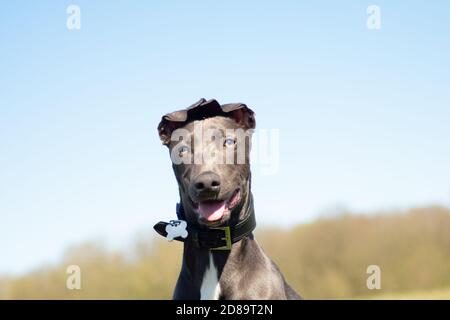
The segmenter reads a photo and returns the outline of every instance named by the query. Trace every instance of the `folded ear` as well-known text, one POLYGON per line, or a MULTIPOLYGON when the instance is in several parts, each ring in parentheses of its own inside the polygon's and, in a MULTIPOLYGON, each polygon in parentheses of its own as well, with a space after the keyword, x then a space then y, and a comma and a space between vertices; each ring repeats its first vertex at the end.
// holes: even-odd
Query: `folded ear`
POLYGON ((182 122, 169 121, 163 117, 161 121, 158 126, 158 130, 159 136, 164 145, 168 146, 170 143, 172 132, 178 128, 182 126, 182 122))
POLYGON ((221 106, 224 111, 229 113, 233 119, 245 129, 254 129, 256 126, 255 115, 253 111, 244 104, 240 103, 237 103, 233 104, 228 104, 221 106))
POLYGON ((186 124, 188 122, 194 120, 198 120, 217 115, 221 112, 221 108, 219 103, 215 99, 207 100, 201 97, 201 99, 187 108, 169 113, 163 116, 161 121, 158 126, 158 131, 160 138, 164 145, 169 145, 172 132, 186 124))

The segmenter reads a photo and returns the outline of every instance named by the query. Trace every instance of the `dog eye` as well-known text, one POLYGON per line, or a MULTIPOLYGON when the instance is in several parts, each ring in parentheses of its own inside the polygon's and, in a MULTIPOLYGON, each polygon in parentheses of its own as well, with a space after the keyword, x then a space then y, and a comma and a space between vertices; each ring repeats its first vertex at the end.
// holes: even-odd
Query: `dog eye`
POLYGON ((224 147, 232 147, 236 144, 236 140, 233 138, 226 138, 224 142, 224 147))
POLYGON ((181 146, 178 150, 179 156, 181 157, 185 155, 190 151, 188 146, 181 146))

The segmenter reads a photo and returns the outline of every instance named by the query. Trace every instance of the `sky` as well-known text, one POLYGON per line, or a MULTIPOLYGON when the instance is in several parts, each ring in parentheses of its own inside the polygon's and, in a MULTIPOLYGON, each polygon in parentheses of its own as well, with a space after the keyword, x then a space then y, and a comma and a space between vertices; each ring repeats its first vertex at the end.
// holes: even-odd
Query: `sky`
POLYGON ((166 148, 161 145, 156 129, 162 114, 189 106, 200 98, 215 98, 221 103, 244 102, 256 112, 257 129, 278 130, 279 144, 275 151, 279 157, 276 173, 268 175, 257 165, 253 167, 253 189, 258 225, 264 227, 284 227, 307 222, 343 209, 362 214, 436 204, 450 206, 450 26, 448 1, 316 1, 305 4, 299 1, 43 1, 7 1, 0 6, 0 274, 19 274, 58 260, 68 247, 87 240, 99 239, 113 246, 126 246, 139 231, 150 236, 153 223, 174 218, 178 192, 166 148), (381 11, 381 30, 367 29, 368 5, 378 5, 381 11), (80 7, 81 29, 67 29, 67 7, 72 4, 80 7))

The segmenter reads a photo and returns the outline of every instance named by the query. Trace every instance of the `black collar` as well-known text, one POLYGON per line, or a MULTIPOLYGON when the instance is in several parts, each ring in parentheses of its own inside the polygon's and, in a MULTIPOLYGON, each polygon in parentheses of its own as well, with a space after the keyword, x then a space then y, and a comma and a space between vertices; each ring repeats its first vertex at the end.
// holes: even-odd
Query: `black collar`
MULTIPOLYGON (((179 237, 175 237, 174 240, 191 243, 198 248, 203 248, 213 250, 231 250, 232 244, 241 240, 250 234, 256 228, 256 223, 254 211, 252 203, 250 203, 245 219, 234 225, 221 227, 209 228, 201 228, 201 227, 188 224, 187 226, 188 236, 185 238, 179 237)), ((163 237, 167 237, 166 226, 171 223, 161 221, 154 225, 155 231, 163 237)), ((179 205, 177 207, 177 214, 179 219, 185 215, 181 211, 183 206, 179 205)))

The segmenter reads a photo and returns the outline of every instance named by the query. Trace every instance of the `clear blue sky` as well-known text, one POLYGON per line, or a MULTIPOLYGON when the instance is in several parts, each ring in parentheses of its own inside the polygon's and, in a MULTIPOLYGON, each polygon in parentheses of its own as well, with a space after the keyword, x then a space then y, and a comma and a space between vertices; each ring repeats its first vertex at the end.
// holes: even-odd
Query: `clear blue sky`
POLYGON ((151 233, 151 226, 160 219, 172 219, 178 195, 167 152, 161 145, 156 133, 156 127, 162 114, 189 105, 201 97, 218 99, 220 103, 244 101, 257 113, 257 127, 280 130, 280 171, 269 177, 254 172, 254 191, 258 220, 262 226, 287 226, 291 223, 311 221, 335 206, 362 212, 436 204, 450 205, 450 5, 448 1, 314 1, 309 4, 293 1, 74 1, 10 1, 0 5, 0 273, 21 273, 47 262, 56 261, 67 247, 85 240, 101 238, 113 244, 124 244, 139 231, 151 233), (81 7, 81 31, 69 31, 66 27, 66 8, 71 3, 81 7), (372 4, 380 5, 382 30, 368 30, 366 8, 372 4))

